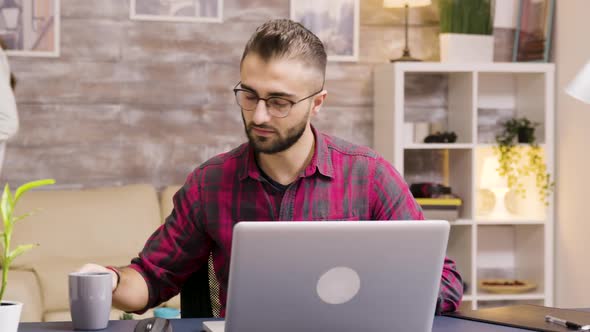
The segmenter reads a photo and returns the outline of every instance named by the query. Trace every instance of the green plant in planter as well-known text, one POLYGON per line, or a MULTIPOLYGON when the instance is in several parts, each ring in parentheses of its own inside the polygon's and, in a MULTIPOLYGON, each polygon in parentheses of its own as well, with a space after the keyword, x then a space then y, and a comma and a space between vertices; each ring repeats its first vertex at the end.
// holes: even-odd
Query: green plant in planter
POLYGON ((456 33, 467 34, 490 35, 493 33, 492 6, 491 0, 440 0, 440 33, 456 33))
POLYGON ((513 189, 524 198, 526 197, 526 189, 521 181, 521 179, 531 174, 535 174, 535 181, 539 196, 544 204, 548 204, 548 196, 553 189, 554 185, 548 172, 543 156, 543 151, 536 142, 535 129, 539 124, 532 122, 523 116, 522 118, 514 118, 504 123, 504 129, 502 133, 496 136, 496 141, 498 145, 494 147, 494 152, 498 157, 500 166, 498 170, 501 176, 506 177, 509 189, 513 189), (526 151, 517 145, 520 143, 530 145, 525 156, 521 155, 521 151, 526 151), (524 156, 528 158, 528 163, 522 164, 524 156))
POLYGON ((0 264, 2 267, 2 273, 0 293, 0 300, 1 302, 7 285, 8 273, 11 263, 19 256, 35 247, 35 244, 18 245, 15 249, 11 250, 11 239, 15 224, 30 215, 30 213, 20 216, 14 216, 15 208, 18 201, 23 194, 31 189, 47 185, 54 184, 56 180, 50 179, 45 179, 26 183, 19 187, 12 193, 7 183, 2 194, 0 205, 0 212, 2 216, 3 224, 3 228, 0 234, 0 241, 2 249, 0 253, 0 264))

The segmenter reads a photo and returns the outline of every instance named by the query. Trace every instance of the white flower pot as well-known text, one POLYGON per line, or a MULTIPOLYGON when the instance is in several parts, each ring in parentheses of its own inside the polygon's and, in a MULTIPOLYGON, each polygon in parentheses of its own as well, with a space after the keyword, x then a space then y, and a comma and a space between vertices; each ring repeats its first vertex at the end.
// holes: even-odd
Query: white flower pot
POLYGON ((19 302, 5 301, 0 302, 0 331, 5 332, 17 332, 18 327, 23 304, 19 302))
POLYGON ((456 34, 457 33, 444 33, 439 35, 440 41, 440 52, 441 62, 458 63, 463 63, 467 62, 472 63, 486 63, 493 62, 494 48, 494 37, 490 35, 456 34))

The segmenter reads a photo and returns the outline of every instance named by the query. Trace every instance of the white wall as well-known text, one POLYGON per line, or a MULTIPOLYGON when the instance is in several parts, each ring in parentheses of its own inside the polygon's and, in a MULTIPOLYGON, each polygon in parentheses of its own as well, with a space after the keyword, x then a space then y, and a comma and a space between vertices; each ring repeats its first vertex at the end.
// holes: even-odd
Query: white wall
POLYGON ((586 61, 590 60, 590 0, 557 0, 556 27, 554 38, 554 52, 557 71, 557 103, 556 107, 557 133, 557 176, 556 180, 557 188, 556 263, 555 305, 563 307, 590 307, 590 136, 590 105, 586 105, 570 97, 563 92, 564 88, 586 61))

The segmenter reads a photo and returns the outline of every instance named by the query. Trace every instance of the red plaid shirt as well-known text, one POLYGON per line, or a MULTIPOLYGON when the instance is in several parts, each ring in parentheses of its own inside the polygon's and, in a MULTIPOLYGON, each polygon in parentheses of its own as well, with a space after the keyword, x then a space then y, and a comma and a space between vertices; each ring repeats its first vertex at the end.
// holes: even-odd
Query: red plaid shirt
MULTIPOLYGON (((212 252, 216 276, 220 284, 220 301, 222 305, 222 317, 225 313, 233 226, 238 222, 250 220, 270 221, 339 220, 401 220, 423 219, 423 215, 403 179, 388 162, 368 148, 354 145, 339 139, 318 132, 314 129, 316 143, 314 156, 309 164, 284 193, 274 188, 263 176, 255 161, 253 149, 246 143, 231 151, 214 157, 197 168, 189 175, 185 184, 174 196, 174 209, 163 225, 152 234, 139 256, 132 260, 131 266, 144 276, 148 285, 149 297, 147 308, 155 306, 177 294, 187 278, 207 262, 212 252)), ((453 261, 447 258, 442 273, 437 311, 453 311, 457 309, 462 297, 462 282, 453 261)))

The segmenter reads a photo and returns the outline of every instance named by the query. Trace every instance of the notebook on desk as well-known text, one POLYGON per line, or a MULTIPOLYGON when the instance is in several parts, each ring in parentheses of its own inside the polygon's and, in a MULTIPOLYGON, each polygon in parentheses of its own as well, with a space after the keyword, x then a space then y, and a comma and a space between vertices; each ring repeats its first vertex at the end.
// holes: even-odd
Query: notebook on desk
POLYGON ((516 305, 503 307, 474 310, 463 310, 459 312, 444 314, 447 316, 494 324, 545 332, 570 332, 574 330, 552 323, 548 322, 544 319, 548 315, 552 316, 583 325, 590 325, 590 312, 568 309, 563 309, 533 305, 516 305))
POLYGON ((447 221, 384 221, 316 222, 240 222, 235 226, 231 255, 226 322, 205 322, 203 328, 209 332, 253 332, 378 331, 398 331, 431 332, 450 226, 447 221))

